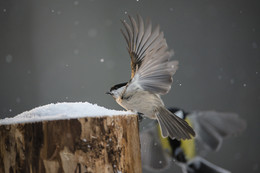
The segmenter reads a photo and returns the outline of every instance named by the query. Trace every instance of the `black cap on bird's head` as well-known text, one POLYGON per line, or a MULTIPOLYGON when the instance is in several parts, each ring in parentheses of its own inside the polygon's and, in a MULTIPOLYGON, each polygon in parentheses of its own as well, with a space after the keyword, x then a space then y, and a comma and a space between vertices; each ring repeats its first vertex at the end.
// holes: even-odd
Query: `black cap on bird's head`
POLYGON ((106 94, 113 95, 113 91, 114 91, 126 85, 128 83, 126 82, 125 83, 121 83, 113 86, 113 88, 112 86, 108 92, 106 92, 106 94))

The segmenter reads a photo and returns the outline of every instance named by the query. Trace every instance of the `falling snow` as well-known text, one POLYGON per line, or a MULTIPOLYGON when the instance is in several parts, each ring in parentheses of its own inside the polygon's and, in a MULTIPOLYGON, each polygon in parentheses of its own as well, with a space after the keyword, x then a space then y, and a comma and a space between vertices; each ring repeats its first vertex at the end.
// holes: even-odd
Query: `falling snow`
POLYGON ((258 48, 258 46, 256 42, 254 42, 253 41, 252 46, 254 49, 258 48))
POLYGON ((76 6, 80 3, 78 1, 74 1, 74 5, 76 6))
POLYGON ((20 103, 21 101, 20 97, 17 97, 16 100, 17 103, 20 103))
POLYGON ((104 61, 103 57, 101 60, 100 58, 100 62, 104 62, 104 61))
POLYGON ((76 26, 79 25, 79 21, 75 20, 77 21, 74 21, 74 25, 76 26))
POLYGON ((96 29, 92 28, 88 30, 88 36, 92 38, 96 37, 98 33, 96 29))
POLYGON ((72 52, 76 55, 78 55, 79 54, 79 50, 77 49, 76 49, 72 52))
POLYGON ((11 63, 13 60, 13 59, 12 55, 8 54, 5 59, 7 63, 11 63))

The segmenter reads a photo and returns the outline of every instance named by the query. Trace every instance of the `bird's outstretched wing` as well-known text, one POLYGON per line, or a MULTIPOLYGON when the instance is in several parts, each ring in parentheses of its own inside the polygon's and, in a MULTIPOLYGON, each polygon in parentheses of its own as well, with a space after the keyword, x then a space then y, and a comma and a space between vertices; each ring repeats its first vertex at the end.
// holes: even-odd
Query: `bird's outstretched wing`
POLYGON ((158 135, 158 128, 157 123, 152 122, 146 126, 146 129, 141 131, 140 136, 141 151, 142 167, 148 171, 151 172, 162 172, 166 169, 170 167, 171 163, 170 157, 168 157, 168 153, 166 153, 163 149, 160 141, 160 137, 158 135))
POLYGON ((172 75, 176 72, 178 63, 177 61, 171 61, 169 60, 173 53, 169 51, 163 32, 160 32, 159 25, 152 31, 152 25, 149 19, 145 27, 142 17, 138 15, 137 17, 138 21, 137 23, 133 17, 129 16, 130 21, 130 25, 124 21, 122 22, 125 27, 126 32, 122 31, 123 35, 126 40, 128 49, 131 59, 131 67, 132 71, 131 76, 131 84, 140 88, 144 90, 152 92, 158 94, 166 94, 170 90, 172 82, 172 75))
POLYGON ((236 135, 245 130, 246 126, 246 122, 244 120, 240 119, 238 115, 234 113, 224 113, 212 111, 195 111, 197 112, 193 112, 187 117, 192 120, 191 121, 193 127, 197 135, 195 139, 199 142, 201 147, 208 150, 215 151, 219 150, 222 144, 223 139, 232 136, 236 135))

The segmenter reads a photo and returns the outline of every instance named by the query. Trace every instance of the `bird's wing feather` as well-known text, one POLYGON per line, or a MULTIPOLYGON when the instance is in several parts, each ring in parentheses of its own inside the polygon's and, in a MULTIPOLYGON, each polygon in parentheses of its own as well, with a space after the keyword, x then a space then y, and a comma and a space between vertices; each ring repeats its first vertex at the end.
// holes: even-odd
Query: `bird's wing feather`
POLYGON ((186 166, 186 170, 192 170, 190 171, 186 171, 189 172, 197 172, 204 173, 202 172, 211 173, 231 173, 230 171, 226 170, 225 169, 218 166, 206 160, 199 156, 196 156, 196 157, 188 162, 189 163, 184 166, 186 166))
POLYGON ((173 53, 167 49, 168 47, 162 31, 161 33, 158 25, 153 31, 152 29, 152 25, 149 20, 145 28, 143 20, 138 14, 138 22, 134 21, 136 20, 129 15, 131 25, 130 25, 123 21, 124 26, 126 31, 121 30, 125 39, 127 43, 128 49, 131 59, 131 67, 132 71, 131 76, 131 84, 137 86, 142 89, 148 91, 158 94, 166 94, 170 90, 172 82, 172 75, 176 72, 178 63, 177 61, 171 61, 169 60, 173 53))
POLYGON ((206 149, 216 151, 221 147, 223 139, 231 136, 236 135, 243 131, 246 127, 246 123, 244 120, 240 119, 238 115, 234 113, 223 113, 212 111, 196 111, 198 112, 194 112, 187 117, 191 119, 195 131, 197 134, 196 140, 202 144, 203 144, 205 150, 206 149))
POLYGON ((166 155, 159 140, 159 138, 156 124, 153 124, 153 126, 151 126, 142 131, 141 131, 140 135, 141 151, 142 166, 147 170, 149 170, 151 172, 158 172, 162 171, 166 169, 170 166, 170 161, 168 155, 166 155))

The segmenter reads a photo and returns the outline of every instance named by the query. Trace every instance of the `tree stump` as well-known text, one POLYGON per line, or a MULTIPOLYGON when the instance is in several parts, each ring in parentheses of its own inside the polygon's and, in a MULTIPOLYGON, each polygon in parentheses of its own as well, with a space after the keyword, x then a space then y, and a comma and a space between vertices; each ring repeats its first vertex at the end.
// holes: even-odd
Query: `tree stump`
POLYGON ((138 126, 138 119, 136 115, 119 115, 117 116, 89 117, 75 119, 63 120, 44 121, 31 123, 22 123, 16 124, 0 125, 0 173, 18 173, 22 172, 29 173, 113 173, 137 173, 141 172, 140 144, 138 126))

